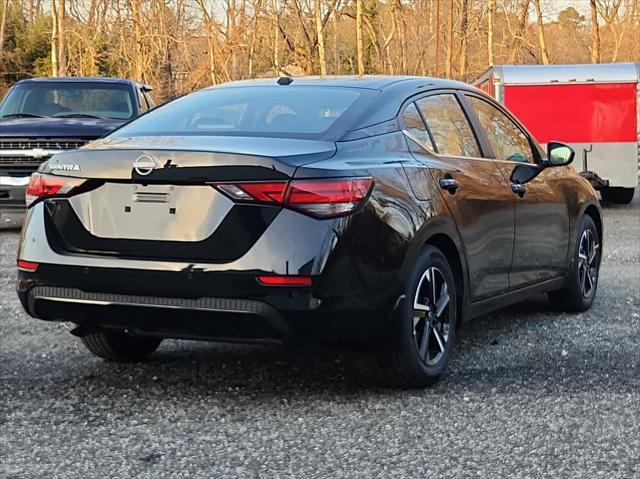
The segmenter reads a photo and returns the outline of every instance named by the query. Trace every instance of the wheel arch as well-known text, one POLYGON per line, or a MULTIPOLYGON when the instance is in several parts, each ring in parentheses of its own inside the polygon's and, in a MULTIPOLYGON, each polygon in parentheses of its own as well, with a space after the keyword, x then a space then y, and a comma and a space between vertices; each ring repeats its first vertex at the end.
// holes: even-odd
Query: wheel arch
POLYGON ((585 209, 583 214, 591 217, 595 223, 598 234, 600 245, 603 241, 603 227, 601 213, 599 209, 593 204, 589 204, 585 209))
POLYGON ((454 278, 457 295, 457 307, 458 315, 457 322, 458 326, 462 323, 463 301, 466 293, 465 272, 463 268, 462 256, 455 242, 446 233, 436 233, 428 238, 423 245, 423 247, 430 245, 438 248, 445 256, 449 262, 454 274, 454 278))
POLYGON ((466 259, 456 226, 452 219, 445 215, 437 215, 426 221, 414 237, 408 250, 402 268, 402 282, 406 281, 416 259, 422 250, 427 246, 431 245, 441 250, 449 262, 454 273, 458 295, 458 324, 463 320, 468 309, 468 279, 466 259))

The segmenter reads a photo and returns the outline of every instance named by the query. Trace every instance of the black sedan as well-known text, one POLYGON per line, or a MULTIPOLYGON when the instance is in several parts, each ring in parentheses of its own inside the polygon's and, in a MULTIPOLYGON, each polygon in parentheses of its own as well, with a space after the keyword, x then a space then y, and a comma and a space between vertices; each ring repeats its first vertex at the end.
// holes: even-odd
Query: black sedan
POLYGON ((397 384, 419 388, 439 379, 451 356, 457 329, 463 321, 543 292, 562 310, 579 311, 589 308, 595 297, 602 246, 601 211, 593 188, 570 165, 575 152, 561 143, 549 143, 545 152, 509 112, 480 91, 462 83, 417 77, 286 78, 232 83, 198 91, 160 107, 83 149, 57 154, 33 175, 26 195, 29 206, 18 257, 18 294, 27 312, 38 319, 75 322, 74 332, 95 355, 114 361, 139 361, 153 352, 164 338, 286 342, 302 338, 369 345, 379 354, 382 373, 397 384))

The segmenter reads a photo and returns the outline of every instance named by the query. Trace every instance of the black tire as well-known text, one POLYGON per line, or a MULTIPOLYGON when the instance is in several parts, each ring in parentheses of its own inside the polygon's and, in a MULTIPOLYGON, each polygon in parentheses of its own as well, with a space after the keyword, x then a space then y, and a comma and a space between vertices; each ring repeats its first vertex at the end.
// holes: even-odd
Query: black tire
POLYGON ((588 215, 584 215, 580 221, 572 261, 563 288, 548 295, 552 304, 561 311, 578 312, 584 311, 590 308, 596 295, 601 257, 600 240, 597 228, 592 218, 588 215), (586 236, 591 236, 594 240, 595 249, 586 251, 588 269, 584 263, 585 250, 582 242, 587 241, 586 236), (590 261, 590 251, 594 251, 594 258, 590 261), (589 286, 588 291, 584 288, 589 286))
POLYGON ((404 287, 405 297, 388 327, 380 349, 380 371, 384 382, 393 386, 409 388, 421 388, 434 384, 442 375, 451 356, 455 342, 457 318, 457 293, 453 272, 445 255, 435 246, 426 246, 416 261, 404 287), (442 285, 446 283, 446 291, 448 295, 448 304, 437 317, 438 308, 434 307, 430 312, 414 310, 414 301, 428 305, 432 303, 433 291, 432 287, 431 278, 435 278, 436 290, 441 290, 436 299, 444 300, 442 285), (425 329, 431 334, 426 337, 426 350, 421 354, 420 346, 423 342, 425 329), (427 324, 433 324, 433 329, 427 328, 427 324), (444 350, 440 345, 444 339, 444 350))
POLYGON ((163 339, 151 338, 145 338, 135 337, 121 331, 103 332, 91 333, 81 337, 82 342, 89 351, 95 355, 109 361, 118 362, 137 362, 145 359, 156 350, 163 339))
POLYGON ((631 202, 634 196, 635 188, 611 187, 606 187, 601 190, 601 195, 603 200, 608 202, 620 204, 627 204, 631 202))

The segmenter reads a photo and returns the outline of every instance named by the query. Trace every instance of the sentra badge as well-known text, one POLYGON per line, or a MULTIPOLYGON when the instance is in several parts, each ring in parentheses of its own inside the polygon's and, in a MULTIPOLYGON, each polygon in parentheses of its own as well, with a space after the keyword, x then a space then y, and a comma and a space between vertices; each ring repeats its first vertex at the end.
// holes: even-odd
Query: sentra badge
POLYGON ((75 164, 65 164, 53 163, 48 166, 52 170, 73 171, 80 171, 81 169, 79 165, 75 164))

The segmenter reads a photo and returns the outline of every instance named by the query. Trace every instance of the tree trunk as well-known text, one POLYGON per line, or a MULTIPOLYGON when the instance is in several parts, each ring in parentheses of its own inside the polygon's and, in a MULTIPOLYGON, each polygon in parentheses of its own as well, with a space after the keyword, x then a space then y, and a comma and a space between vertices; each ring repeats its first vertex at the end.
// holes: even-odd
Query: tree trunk
POLYGON ((65 41, 65 0, 58 0, 56 16, 57 16, 58 34, 57 39, 58 61, 58 76, 66 76, 67 72, 65 41))
POLYGON ((340 13, 337 7, 332 14, 333 36, 333 41, 334 63, 334 74, 339 75, 340 73, 340 53, 338 47, 338 25, 340 13))
POLYGON ((143 61, 144 50, 142 44, 142 28, 140 14, 140 4, 141 0, 130 0, 131 15, 134 28, 134 36, 133 40, 134 44, 134 55, 132 73, 133 78, 138 81, 143 81, 144 59, 143 61))
POLYGON ((440 0, 435 0, 435 17, 434 21, 435 25, 434 29, 435 33, 435 72, 434 76, 439 77, 439 71, 440 39, 440 0))
POLYGON ((591 13, 592 27, 592 35, 591 58, 591 63, 600 63, 601 59, 601 53, 600 31, 598 21, 598 14, 597 9, 596 0, 590 0, 591 13))
POLYGON ((321 0, 314 0, 314 12, 316 31, 318 52, 320 68, 320 73, 322 76, 326 76, 327 72, 325 54, 325 47, 324 40, 323 25, 321 13, 321 0))
POLYGON ((363 25, 362 16, 362 0, 356 0, 356 32, 357 54, 357 59, 358 75, 364 75, 364 49, 363 40, 362 23, 363 25))
POLYGON ((6 21, 8 6, 8 0, 4 0, 2 3, 2 16, 0 19, 0 73, 4 73, 4 58, 3 54, 4 50, 4 38, 6 21))
POLYGON ((217 79, 215 63, 215 55, 216 51, 215 46, 215 40, 213 30, 213 19, 206 6, 204 0, 198 0, 198 4, 200 8, 202 15, 204 18, 204 25, 206 29, 207 45, 207 51, 209 63, 209 72, 211 84, 215 85, 217 83, 217 79))
POLYGON ((494 24, 495 4, 495 0, 488 0, 487 33, 487 39, 488 61, 489 66, 494 66, 494 24))
POLYGON ((51 36, 51 74, 53 78, 59 76, 58 44, 59 27, 58 23, 57 12, 57 6, 55 0, 51 0, 52 33, 51 36))
POLYGON ((464 80, 466 75, 467 53, 468 17, 468 0, 461 0, 462 2, 461 8, 462 8, 461 16, 460 37, 459 68, 458 74, 460 79, 464 80))
POLYGON ((537 25, 538 37, 540 52, 542 63, 546 65, 550 63, 550 60, 546 44, 543 22, 541 9, 540 0, 534 0, 536 10, 537 20, 537 25))
POLYGON ((452 78, 452 70, 453 48, 453 38, 454 4, 454 0, 449 0, 449 10, 447 18, 447 26, 446 47, 445 70, 445 78, 452 78))
POLYGON ((519 51, 521 41, 525 31, 528 14, 528 12, 530 5, 530 0, 525 0, 523 4, 521 12, 518 21, 518 25, 511 48, 509 59, 509 63, 513 64, 519 51))

